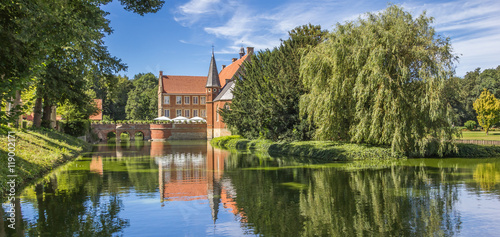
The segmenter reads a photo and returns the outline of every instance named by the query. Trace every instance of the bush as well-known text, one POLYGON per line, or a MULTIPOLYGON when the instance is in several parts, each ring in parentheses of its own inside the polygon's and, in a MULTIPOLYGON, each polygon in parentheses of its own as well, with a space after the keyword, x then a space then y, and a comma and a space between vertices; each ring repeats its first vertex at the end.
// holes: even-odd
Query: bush
POLYGON ((63 130, 63 132, 70 135, 78 137, 79 136, 84 136, 90 129, 90 120, 72 120, 68 121, 60 120, 63 122, 61 123, 63 130))
POLYGON ((470 121, 465 122, 464 126, 468 129, 467 130, 471 131, 475 129, 476 129, 477 125, 478 124, 474 121, 472 120, 468 120, 470 121))

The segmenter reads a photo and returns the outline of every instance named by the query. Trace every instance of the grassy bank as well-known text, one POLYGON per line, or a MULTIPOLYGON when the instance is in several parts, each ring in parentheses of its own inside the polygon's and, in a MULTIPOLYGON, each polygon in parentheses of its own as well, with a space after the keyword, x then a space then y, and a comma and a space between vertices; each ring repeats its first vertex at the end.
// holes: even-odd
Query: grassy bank
POLYGON ((0 126, 0 155, 2 162, 0 169, 0 197, 3 197, 7 192, 8 186, 7 182, 12 178, 6 175, 17 175, 16 179, 17 191, 29 182, 38 178, 42 177, 54 168, 68 160, 77 156, 82 152, 91 148, 91 145, 74 137, 54 131, 44 130, 21 130, 0 126), (10 171, 7 163, 9 156, 9 148, 15 144, 14 154, 15 166, 13 172, 10 171), (15 132, 15 143, 9 144, 8 131, 15 132))
POLYGON ((216 147, 227 149, 243 150, 265 152, 273 156, 280 156, 287 155, 305 157, 310 157, 323 160, 340 161, 347 160, 380 159, 405 158, 403 155, 392 155, 389 148, 355 144, 343 143, 328 141, 303 141, 286 143, 282 142, 274 142, 266 140, 251 140, 245 139, 236 135, 215 138, 211 140, 211 144, 216 147))
MULTIPOLYGON (((265 152, 273 156, 281 156, 286 155, 306 157, 310 157, 318 159, 336 161, 349 160, 380 159, 405 158, 403 155, 392 155, 389 147, 381 147, 358 144, 343 143, 328 141, 303 141, 286 143, 282 142, 274 142, 266 140, 248 140, 236 135, 231 136, 220 137, 210 140, 213 146, 231 150, 241 150, 265 152)), ((483 146, 471 144, 457 144, 458 152, 448 155, 447 157, 475 158, 490 157, 500 157, 500 146, 483 146)))

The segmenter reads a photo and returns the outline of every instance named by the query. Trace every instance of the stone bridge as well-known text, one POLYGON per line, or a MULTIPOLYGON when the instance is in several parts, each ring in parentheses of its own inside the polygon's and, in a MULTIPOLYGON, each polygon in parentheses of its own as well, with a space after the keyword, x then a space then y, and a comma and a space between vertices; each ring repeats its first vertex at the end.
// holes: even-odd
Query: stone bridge
POLYGON ((101 141, 106 141, 109 133, 114 131, 117 141, 120 141, 120 135, 125 132, 129 134, 131 140, 135 140, 135 134, 139 132, 143 134, 143 140, 183 140, 206 139, 207 131, 207 127, 205 123, 179 124, 173 123, 168 124, 92 124, 91 126, 94 133, 96 133, 101 141))

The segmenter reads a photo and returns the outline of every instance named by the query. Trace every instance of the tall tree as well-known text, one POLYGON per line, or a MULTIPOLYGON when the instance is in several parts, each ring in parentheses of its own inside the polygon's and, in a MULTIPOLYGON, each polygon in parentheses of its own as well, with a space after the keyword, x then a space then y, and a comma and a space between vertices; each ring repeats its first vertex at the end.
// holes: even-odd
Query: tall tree
POLYGON ((500 100, 495 98, 495 97, 488 89, 484 89, 479 98, 474 102, 473 106, 476 111, 478 115, 477 118, 479 125, 484 128, 486 133, 488 136, 489 131, 492 126, 500 121, 500 100))
POLYGON ((127 119, 140 120, 150 120, 157 117, 158 100, 157 95, 158 77, 151 73, 144 74, 140 73, 140 74, 135 75, 133 82, 134 89, 129 92, 128 97, 127 104, 125 108, 127 115, 127 119))
POLYGON ((127 118, 125 109, 127 104, 128 98, 128 94, 134 87, 132 81, 127 78, 129 77, 116 76, 117 80, 118 80, 116 84, 111 88, 107 88, 107 94, 103 103, 103 110, 104 110, 103 114, 109 116, 113 120, 124 120, 127 118))
MULTIPOLYGON (((0 2, 0 99, 2 103, 12 102, 17 92, 29 87, 31 82, 36 81, 38 92, 35 108, 36 118, 39 119, 43 100, 47 100, 44 106, 49 106, 55 103, 54 97, 45 89, 49 88, 58 93, 57 89, 65 90, 64 83, 60 84, 49 81, 57 80, 57 78, 45 78, 45 81, 38 81, 45 76, 58 70, 63 74, 69 74, 68 68, 73 68, 75 64, 86 65, 71 71, 71 76, 78 76, 74 79, 79 81, 83 74, 88 77, 91 71, 95 75, 101 75, 123 69, 123 64, 117 59, 110 56, 102 40, 105 35, 111 33, 109 22, 105 17, 108 13, 99 9, 103 5, 108 4, 112 0, 78 0, 74 1, 56 0, 39 0, 35 1, 27 0, 0 2), (49 87, 54 84, 58 84, 53 88, 49 87)), ((120 0, 125 9, 143 15, 150 12, 157 12, 164 4, 164 0, 120 0)), ((0 110, 0 124, 12 120, 4 111, 0 110)), ((77 96, 68 100, 80 100, 77 96)))
POLYGON ((223 109, 221 113, 225 123, 239 134, 252 138, 261 136, 268 139, 277 140, 289 139, 300 140, 305 140, 311 137, 310 127, 300 119, 299 97, 306 92, 301 83, 299 75, 300 60, 305 53, 323 40, 325 33, 320 27, 309 24, 295 28, 289 32, 289 39, 283 41, 279 47, 261 52, 252 56, 251 61, 243 64, 243 79, 235 79, 236 84, 233 93, 234 97, 230 109, 223 109))
POLYGON ((480 68, 478 68, 473 71, 467 72, 464 78, 461 83, 460 98, 461 103, 464 110, 461 116, 461 121, 464 122, 470 120, 476 120, 477 114, 473 107, 473 105, 476 100, 481 94, 485 88, 495 95, 496 98, 500 98, 500 66, 497 66, 497 68, 491 69, 486 69, 482 72, 480 68))
POLYGON ((391 145, 393 152, 402 152, 409 155, 423 155, 427 152, 442 155, 454 147, 450 142, 457 132, 452 126, 452 111, 442 94, 445 83, 453 74, 453 62, 456 58, 451 52, 451 45, 449 39, 438 36, 431 25, 432 19, 423 14, 416 18, 398 6, 392 5, 382 12, 375 14, 369 13, 364 17, 344 25, 338 24, 332 33, 328 36, 328 40, 317 47, 302 60, 300 72, 304 85, 310 92, 301 98, 301 111, 308 116, 308 121, 318 127, 315 134, 316 139, 329 139, 381 145, 391 145))

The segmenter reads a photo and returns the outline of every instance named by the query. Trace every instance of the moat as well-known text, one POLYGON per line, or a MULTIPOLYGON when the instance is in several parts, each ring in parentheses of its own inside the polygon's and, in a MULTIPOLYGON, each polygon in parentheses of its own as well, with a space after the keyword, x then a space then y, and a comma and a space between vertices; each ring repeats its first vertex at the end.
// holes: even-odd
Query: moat
POLYGON ((207 141, 185 141, 155 142, 133 141, 129 142, 97 144, 93 151, 57 169, 43 179, 19 192, 16 211, 17 221, 15 230, 8 228, 4 203, 1 236, 231 236, 252 235, 275 236, 349 236, 358 235, 381 236, 495 236, 500 230, 500 158, 478 159, 418 159, 379 161, 363 161, 343 163, 316 163, 304 158, 272 158, 262 155, 238 153, 212 148, 207 141))

